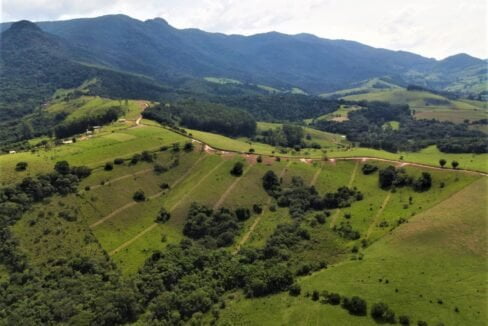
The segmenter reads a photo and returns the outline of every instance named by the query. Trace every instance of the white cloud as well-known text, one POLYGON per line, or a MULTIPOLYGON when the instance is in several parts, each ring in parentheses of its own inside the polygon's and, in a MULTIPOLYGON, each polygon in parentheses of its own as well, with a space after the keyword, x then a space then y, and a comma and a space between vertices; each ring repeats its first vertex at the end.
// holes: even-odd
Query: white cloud
POLYGON ((394 0, 250 0, 144 0, 2 0, 1 21, 28 19, 33 21, 67 19, 81 17, 92 17, 107 14, 123 13, 142 20, 157 17, 165 18, 172 25, 179 28, 197 27, 207 31, 228 33, 251 34, 265 32, 273 30, 293 34, 304 32, 315 34, 324 38, 353 40, 378 47, 415 52, 430 57, 442 58, 462 51, 483 58, 488 58, 488 39, 486 22, 488 17, 486 0, 471 0, 467 1, 451 0, 412 0, 408 1, 394 0))

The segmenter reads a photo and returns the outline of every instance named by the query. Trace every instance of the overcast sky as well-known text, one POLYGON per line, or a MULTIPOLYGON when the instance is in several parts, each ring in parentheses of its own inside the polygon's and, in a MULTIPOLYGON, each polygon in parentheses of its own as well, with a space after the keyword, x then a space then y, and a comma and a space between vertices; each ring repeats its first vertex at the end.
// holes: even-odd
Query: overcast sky
POLYGON ((2 22, 26 19, 34 21, 67 19, 121 13, 143 20, 158 17, 164 18, 172 25, 178 28, 194 27, 213 32, 244 34, 248 35, 272 30, 290 34, 305 32, 326 38, 355 40, 373 46, 415 52, 429 57, 442 58, 457 53, 464 52, 482 58, 488 58, 488 38, 487 27, 488 11, 486 0, 287 0, 37 0, 0 0, 2 4, 0 17, 2 22))

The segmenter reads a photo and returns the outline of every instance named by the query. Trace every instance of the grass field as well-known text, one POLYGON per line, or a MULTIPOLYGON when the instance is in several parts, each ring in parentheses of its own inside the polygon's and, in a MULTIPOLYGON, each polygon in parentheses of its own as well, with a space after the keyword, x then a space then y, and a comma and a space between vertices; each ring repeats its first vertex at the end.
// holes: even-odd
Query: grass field
POLYGON ((423 91, 408 91, 404 89, 389 90, 364 94, 352 95, 343 98, 347 100, 358 101, 364 100, 369 101, 377 101, 388 102, 392 104, 408 104, 411 109, 415 110, 415 117, 419 119, 430 119, 434 118, 440 120, 458 123, 462 122, 466 119, 472 121, 488 118, 488 109, 486 103, 479 101, 466 100, 462 99, 458 100, 451 100, 439 95, 423 91))
POLYGON ((309 119, 304 121, 307 123, 311 123, 314 120, 329 120, 333 121, 342 122, 348 120, 348 113, 357 110, 358 110, 362 107, 357 106, 341 105, 337 110, 331 113, 320 116, 314 119, 309 119))
POLYGON ((370 307, 375 302, 386 302, 399 315, 408 315, 412 321, 425 320, 430 326, 442 322, 446 325, 483 325, 487 317, 486 296, 486 228, 487 224, 486 207, 487 184, 484 177, 433 207, 413 217, 410 222, 402 225, 365 250, 363 259, 346 261, 301 279, 302 296, 292 297, 285 293, 260 299, 245 299, 239 292, 228 299, 226 308, 221 315, 221 323, 235 325, 264 324, 269 325, 318 325, 322 324, 341 325, 377 325, 370 317, 353 317, 338 306, 333 306, 313 301, 303 295, 314 290, 335 292, 349 296, 357 295, 365 299, 370 307))

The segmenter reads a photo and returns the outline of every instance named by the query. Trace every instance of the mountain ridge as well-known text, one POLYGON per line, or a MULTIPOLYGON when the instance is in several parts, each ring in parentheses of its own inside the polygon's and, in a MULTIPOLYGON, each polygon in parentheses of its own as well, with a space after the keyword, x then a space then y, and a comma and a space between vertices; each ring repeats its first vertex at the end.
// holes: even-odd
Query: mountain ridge
MULTIPOLYGON (((354 41, 325 39, 312 34, 302 33, 292 35, 276 32, 261 33, 247 36, 234 34, 210 33, 196 28, 176 29, 161 17, 142 21, 123 15, 107 15, 98 17, 36 23, 42 30, 62 38, 72 45, 83 49, 94 63, 115 69, 149 76, 160 81, 182 77, 201 78, 211 76, 232 78, 255 84, 263 84, 281 88, 299 87, 313 94, 347 88, 361 80, 387 77, 405 84, 413 83, 434 89, 442 90, 458 79, 467 68, 476 67, 482 68, 471 69, 466 78, 472 80, 473 76, 483 82, 482 72, 486 62, 480 59, 460 54, 441 60, 424 57, 415 53, 377 48, 354 41)), ((8 23, 1 25, 2 30, 8 27, 8 23)))

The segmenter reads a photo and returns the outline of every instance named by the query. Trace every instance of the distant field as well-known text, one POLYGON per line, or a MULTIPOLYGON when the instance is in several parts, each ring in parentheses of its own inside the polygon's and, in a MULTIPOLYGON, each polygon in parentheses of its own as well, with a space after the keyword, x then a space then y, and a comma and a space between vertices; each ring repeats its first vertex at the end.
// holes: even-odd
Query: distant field
POLYGON ((450 121, 457 123, 463 122, 466 119, 471 121, 488 118, 488 110, 486 102, 467 100, 451 100, 439 95, 423 91, 408 91, 405 89, 397 89, 364 94, 352 95, 344 97, 345 100, 359 101, 363 100, 370 101, 379 101, 388 102, 392 104, 408 104, 415 112, 415 117, 419 119, 430 119, 434 118, 439 120, 450 121))
POLYGON ((320 96, 324 97, 339 96, 343 97, 344 96, 361 93, 361 94, 384 91, 386 89, 400 89, 400 87, 394 84, 379 78, 374 78, 362 83, 356 87, 348 89, 341 90, 334 92, 321 94, 320 96))
POLYGON ((327 120, 341 122, 348 120, 348 113, 359 109, 362 107, 357 106, 353 106, 341 105, 339 109, 331 113, 324 115, 321 116, 314 119, 309 119, 305 122, 310 123, 314 120, 327 120))
POLYGON ((417 215, 365 250, 363 260, 349 260, 301 279, 302 294, 298 297, 293 297, 285 293, 259 299, 245 299, 239 292, 227 300, 227 307, 221 315, 221 322, 236 325, 260 324, 273 325, 319 325, 324 324, 339 325, 377 325, 369 316, 357 317, 351 315, 339 307, 315 302, 303 295, 314 290, 334 292, 349 296, 357 295, 365 299, 369 307, 376 302, 386 302, 397 315, 409 315, 412 324, 416 324, 417 320, 426 320, 430 326, 442 322, 446 325, 484 325, 488 311, 486 304, 486 244, 485 233, 487 224, 485 199, 487 195, 487 184, 484 178, 473 183, 451 197, 428 210, 417 215))

